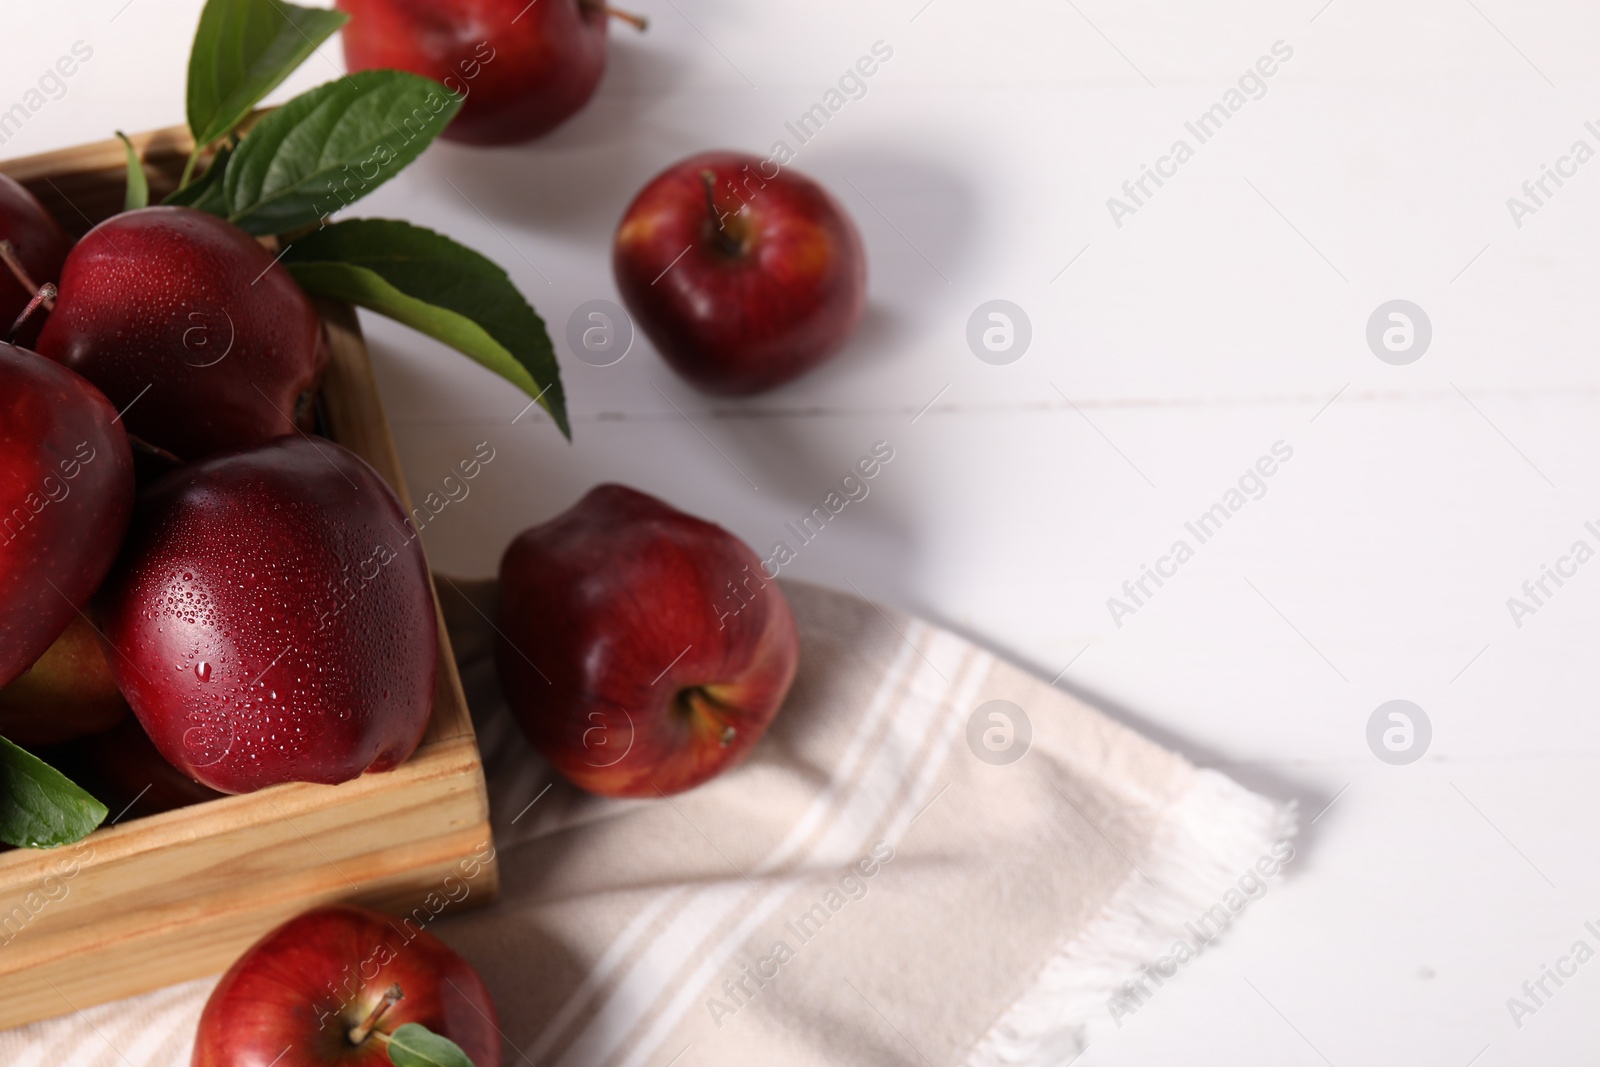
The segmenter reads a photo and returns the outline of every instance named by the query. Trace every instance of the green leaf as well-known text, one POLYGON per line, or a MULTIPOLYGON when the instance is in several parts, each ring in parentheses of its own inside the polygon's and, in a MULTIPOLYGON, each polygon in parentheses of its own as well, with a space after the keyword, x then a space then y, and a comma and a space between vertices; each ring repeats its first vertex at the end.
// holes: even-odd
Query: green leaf
POLYGON ((124 143, 126 154, 127 174, 124 211, 134 211, 149 205, 149 191, 148 180, 139 156, 132 143, 124 133, 117 131, 116 136, 124 143))
POLYGON ((332 224, 291 243, 281 260, 305 290, 353 303, 392 318, 455 348, 515 384, 544 407, 567 438, 572 438, 555 353, 544 323, 501 268, 483 256, 438 233, 398 221, 361 218, 332 224))
POLYGON ((390 1034, 387 1047, 390 1060, 394 1067, 474 1067, 472 1061, 460 1047, 448 1039, 432 1032, 419 1023, 406 1023, 390 1034))
POLYGON ((359 72, 305 93, 262 118, 243 139, 226 169, 224 187, 229 220, 254 235, 278 234, 315 223, 383 184, 416 158, 448 124, 464 100, 430 79, 392 69, 359 72))
POLYGON ((232 131, 259 102, 310 56, 315 49, 348 21, 348 16, 338 11, 300 7, 280 0, 208 0, 201 14, 189 61, 187 100, 188 121, 197 146, 205 147, 232 131))
POLYGON ((210 165, 200 178, 173 192, 164 199, 163 204, 171 206, 186 206, 223 216, 228 215, 223 186, 223 180, 233 148, 225 146, 217 151, 210 165))
POLYGON ((0 736, 0 841, 21 847, 44 848, 72 843, 92 832, 107 816, 107 808, 48 764, 0 736))

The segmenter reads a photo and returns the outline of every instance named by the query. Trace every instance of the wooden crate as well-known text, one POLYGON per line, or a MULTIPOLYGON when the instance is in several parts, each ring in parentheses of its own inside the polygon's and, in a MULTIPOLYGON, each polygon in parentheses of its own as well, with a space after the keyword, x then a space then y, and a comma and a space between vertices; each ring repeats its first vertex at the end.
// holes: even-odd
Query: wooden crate
MULTIPOLYGON (((490 901, 498 890, 481 759, 442 618, 432 723, 419 749, 403 767, 336 786, 288 784, 103 828, 73 847, 0 853, 0 1029, 224 970, 257 936, 291 916, 323 902, 353 901, 422 918, 490 901)), ((372 464, 410 509, 411 504, 355 314, 348 306, 321 302, 333 351, 323 394, 330 435, 372 464)), ((125 154, 120 141, 109 141, 1 164, 0 170, 28 186, 69 231, 79 234, 123 207, 125 154)), ((134 137, 145 155, 154 201, 174 187, 192 142, 181 128, 134 137)))

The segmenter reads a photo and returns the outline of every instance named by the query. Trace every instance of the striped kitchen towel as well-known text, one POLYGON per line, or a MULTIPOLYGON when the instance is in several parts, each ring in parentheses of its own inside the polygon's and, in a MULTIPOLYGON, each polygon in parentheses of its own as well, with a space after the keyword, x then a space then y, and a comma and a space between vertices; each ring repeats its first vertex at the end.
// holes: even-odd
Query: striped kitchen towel
MULTIPOLYGON (((433 928, 481 969, 500 1007, 508 1064, 584 1067, 1063 1064, 1116 1028, 1253 901, 1293 854, 1294 810, 1249 793, 1216 772, 1197 768, 1071 697, 946 630, 813 585, 784 582, 802 634, 801 672, 785 707, 746 765, 699 789, 667 799, 622 801, 591 797, 564 784, 527 748, 501 701, 493 670, 493 583, 442 582, 441 590, 487 765, 503 895, 492 907, 441 918, 433 928)), ((0 1061, 11 1066, 187 1065, 194 1022, 214 980, 203 980, 0 1035, 0 1061)))

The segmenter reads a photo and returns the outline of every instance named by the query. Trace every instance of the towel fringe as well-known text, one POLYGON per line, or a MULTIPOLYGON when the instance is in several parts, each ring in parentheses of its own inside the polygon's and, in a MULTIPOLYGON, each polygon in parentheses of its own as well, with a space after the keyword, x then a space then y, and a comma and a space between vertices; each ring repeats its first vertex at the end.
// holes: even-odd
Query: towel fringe
MULTIPOLYGON (((1064 1066, 1119 1025, 1112 1011, 1113 997, 1136 1009, 1140 1002, 1124 993, 1124 984, 1136 980, 1181 940, 1200 953, 1213 937, 1199 938, 1187 928, 1217 904, 1226 909, 1224 898, 1248 872, 1265 882, 1254 868, 1258 860, 1274 858, 1273 845, 1290 840, 1297 831, 1296 806, 1279 804, 1250 792, 1216 771, 1201 769, 1190 789, 1168 809, 1150 850, 1124 884, 1087 928, 1047 963, 1031 988, 1006 1011, 966 1060, 967 1067, 1064 1066)), ((1148 977, 1145 984, 1152 994, 1158 989, 1148 977)), ((1173 978, 1152 970, 1164 982, 1173 978)))

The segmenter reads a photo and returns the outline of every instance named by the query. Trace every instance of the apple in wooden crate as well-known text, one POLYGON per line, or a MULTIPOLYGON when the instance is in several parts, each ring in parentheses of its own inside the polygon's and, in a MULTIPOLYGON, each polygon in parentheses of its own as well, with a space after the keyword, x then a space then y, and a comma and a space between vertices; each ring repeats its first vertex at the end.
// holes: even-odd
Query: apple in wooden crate
POLYGON ((420 742, 432 705, 438 638, 431 582, 419 543, 405 531, 405 512, 383 479, 359 457, 331 441, 289 436, 180 468, 144 491, 124 555, 107 586, 103 611, 113 673, 139 720, 167 760, 197 781, 222 792, 241 793, 292 780, 333 784, 400 765, 420 742))
POLYGON ((0 343, 0 687, 15 681, 51 647, 96 591, 117 556, 133 505, 134 480, 131 450, 116 410, 97 389, 73 372, 33 352, 0 343))

